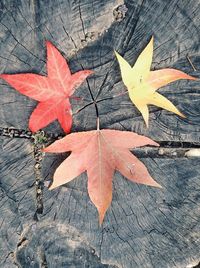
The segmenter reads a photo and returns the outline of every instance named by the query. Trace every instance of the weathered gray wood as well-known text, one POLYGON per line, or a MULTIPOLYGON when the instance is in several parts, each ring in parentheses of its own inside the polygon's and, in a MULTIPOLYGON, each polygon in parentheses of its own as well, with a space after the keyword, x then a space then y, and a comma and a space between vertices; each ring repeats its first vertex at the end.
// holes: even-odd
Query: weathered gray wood
MULTIPOLYGON (((46 52, 45 41, 50 40, 57 46, 67 59, 73 58, 70 62, 70 66, 73 72, 80 70, 82 62, 77 59, 77 53, 89 43, 96 39, 100 40, 101 37, 114 21, 114 17, 112 13, 115 8, 124 2, 120 0, 96 1, 90 4, 87 0, 81 1, 24 1, 7 0, 1 1, 0 28, 1 39, 0 42, 0 73, 34 72, 42 74, 46 74, 46 52)), ((0 126, 14 126, 12 127, 27 129, 28 123, 28 119, 36 104, 34 101, 21 95, 12 89, 2 81, 0 81, 0 126), (21 117, 12 116, 19 113, 21 117)), ((49 130, 60 131, 59 125, 55 122, 49 130)), ((88 95, 88 89, 86 83, 82 88, 84 96, 88 95)), ((87 67, 92 69, 93 65, 91 56, 87 67)), ((87 96, 90 100, 92 96, 87 96)), ((84 117, 88 117, 88 112, 84 117)))
MULTIPOLYGON (((155 154, 142 158, 152 176, 163 186, 162 190, 131 183, 116 173, 113 185, 113 201, 102 227, 98 226, 97 212, 88 197, 86 174, 81 176, 69 184, 51 192, 44 186, 42 198, 44 209, 42 214, 36 213, 37 206, 35 185, 33 144, 30 140, 0 137, 0 268, 24 267, 108 267, 169 268, 194 266, 199 262, 200 242, 199 190, 200 184, 199 158, 163 158, 155 154)), ((95 99, 97 95, 101 127, 135 131, 149 136, 158 141, 177 141, 200 142, 200 98, 199 81, 184 81, 173 83, 159 91, 175 103, 188 117, 184 120, 166 111, 151 106, 150 129, 145 129, 143 120, 126 95, 112 99, 107 99, 125 90, 121 80, 118 66, 113 53, 114 48, 130 62, 134 62, 153 34, 155 38, 155 46, 152 69, 175 67, 199 78, 199 54, 200 50, 199 21, 200 8, 198 0, 174 0, 166 1, 162 0, 126 1, 127 12, 124 19, 116 19, 116 8, 124 2, 119 0, 99 1, 77 1, 73 0, 29 1, 1 0, 0 5, 0 72, 12 73, 27 72, 46 73, 46 61, 45 40, 51 40, 69 61, 72 72, 86 68, 95 70, 95 74, 77 90, 75 95, 85 97, 83 102, 73 100, 74 118, 73 131, 89 130, 96 128, 96 114, 94 105, 86 106, 93 101, 89 89, 95 99), (188 60, 187 54, 197 70, 196 72, 188 60)), ((36 104, 33 100, 21 95, 0 80, 0 127, 12 127, 27 129, 28 119, 36 104)), ((55 169, 66 155, 46 155, 42 163, 42 183, 51 179, 55 169)), ((63 132, 56 122, 47 127, 48 131, 55 134, 63 132)), ((138 150, 140 157, 143 151, 138 150)))
MULTIPOLYGON (((114 184, 114 190, 113 203, 102 229, 98 228, 97 213, 87 197, 85 175, 67 186, 52 192, 45 189, 44 194, 44 214, 36 221, 35 215, 36 208, 33 169, 34 165, 33 148, 29 141, 1 138, 1 207, 1 267, 15 267, 14 263, 23 267, 39 267, 39 265, 66 267, 82 267, 83 262, 90 267, 103 267, 94 252, 101 256, 102 262, 114 263, 119 267, 130 267, 134 265, 147 267, 180 267, 188 263, 197 262, 199 247, 198 241, 199 237, 198 210, 199 189, 198 185, 199 175, 194 166, 199 164, 198 160, 187 161, 186 159, 178 160, 175 166, 173 160, 163 160, 159 159, 145 160, 155 178, 158 173, 155 168, 157 164, 162 171, 157 180, 166 186, 164 193, 144 186, 136 186, 117 175, 114 184), (137 248, 140 253, 139 257, 131 247, 137 248), (174 174, 169 173, 173 166, 174 174), (163 261, 163 251, 165 259, 169 262, 163 261), (146 262, 144 266, 143 261, 144 257, 146 262), (149 262, 149 258, 155 260, 149 262), (140 264, 137 258, 141 259, 140 264), (176 259, 181 257, 181 261, 176 259)), ((44 159, 43 166, 43 176, 45 180, 50 179, 55 168, 63 158, 56 156, 49 156, 44 159)))
MULTIPOLYGON (((45 74, 45 64, 46 60, 45 41, 47 39, 53 42, 64 54, 70 61, 70 66, 73 72, 84 68, 95 69, 95 75, 77 91, 76 95, 83 97, 87 100, 76 103, 75 111, 91 102, 91 97, 88 89, 89 85, 94 97, 99 93, 97 100, 103 99, 125 90, 121 80, 118 66, 113 53, 114 48, 124 55, 128 61, 134 63, 139 54, 147 43, 152 33, 155 38, 154 58, 152 68, 157 69, 165 67, 173 67, 178 68, 192 75, 199 76, 199 59, 200 41, 198 28, 200 24, 199 19, 199 1, 170 1, 166 2, 162 0, 144 1, 131 1, 126 3, 128 9, 125 19, 120 22, 113 22, 114 18, 112 13, 114 8, 123 1, 95 1, 92 5, 91 1, 63 1, 16 1, 1 1, 1 24, 0 71, 12 73, 21 72, 34 72, 45 74), (93 40, 87 39, 87 43, 81 42, 90 32, 94 32, 93 40), (198 71, 195 72, 187 58, 187 53, 198 71), (105 30, 105 20, 108 30, 105 30)), ((147 130, 139 113, 126 96, 116 98, 98 103, 101 119, 101 127, 124 128, 148 135, 157 140, 172 140, 199 141, 200 121, 200 110, 199 106, 200 94, 198 81, 180 81, 159 90, 186 113, 187 119, 182 119, 172 114, 154 107, 151 109, 150 128, 147 130)), ((29 116, 36 104, 34 101, 19 94, 1 80, 0 91, 0 125, 27 129, 29 116), (12 116, 16 114, 21 116, 12 116)), ((96 116, 93 104, 74 116, 74 130, 82 130, 95 128, 96 116)), ((47 129, 55 132, 60 131, 59 125, 55 123, 47 129)))
MULTIPOLYGON (((0 181, 0 212, 1 216, 0 221, 0 267, 4 268, 21 267, 25 268, 32 267, 82 267, 83 263, 87 267, 114 267, 101 264, 99 259, 95 253, 95 251, 77 229, 65 223, 51 219, 43 218, 39 221, 35 214, 36 212, 34 167, 35 161, 33 157, 33 147, 31 143, 22 139, 18 139, 0 138, 0 148, 1 152, 0 159, 0 168, 1 172, 0 181)), ((53 195, 47 203, 55 202, 53 195)), ((45 214, 49 214, 45 206, 45 214)))
MULTIPOLYGON (((77 179, 67 185, 53 191, 45 191, 44 196, 45 212, 41 219, 45 220, 54 218, 54 221, 64 224, 70 224, 78 229, 101 257, 102 262, 115 264, 118 267, 181 267, 185 267, 192 263, 198 263, 200 247, 199 196, 200 185, 199 180, 200 174, 199 167, 199 159, 193 159, 189 160, 186 158, 174 159, 146 158, 142 160, 147 166, 153 177, 163 186, 162 190, 152 188, 146 186, 133 184, 124 178, 118 173, 115 176, 113 183, 113 199, 111 207, 108 211, 104 222, 102 228, 98 227, 97 211, 89 200, 86 188, 86 175, 81 176, 77 179)), ((54 156, 50 155, 45 158, 45 167, 53 163, 57 166, 54 161, 54 156)), ((45 179, 52 178, 48 170, 43 170, 45 179)))
POLYGON ((17 245, 21 239, 20 237, 24 230, 32 223, 35 210, 35 189, 34 184, 35 180, 34 175, 34 161, 30 142, 26 141, 22 139, 17 141, 12 139, 4 138, 6 139, 0 138, 0 213, 1 217, 0 218, 0 267, 15 267, 14 262, 14 253, 17 248, 17 245))
MULTIPOLYGON (((46 262, 46 267, 81 267, 85 261, 85 267, 106 267, 102 263, 124 267, 184 267, 199 260, 200 242, 199 199, 200 183, 199 159, 190 159, 185 158, 173 159, 147 158, 141 159, 147 166, 153 177, 163 186, 162 190, 132 183, 122 177, 119 173, 115 174, 113 185, 113 200, 102 227, 98 227, 98 215, 87 194, 86 179, 85 174, 68 184, 53 191, 49 191, 45 186, 43 193, 44 212, 36 218, 35 213, 36 209, 33 167, 34 166, 33 149, 29 141, 22 139, 1 138, 1 159, 0 163, 1 173, 1 203, 0 207, 1 215, 1 241, 0 245, 1 257, 1 267, 15 267, 14 262, 20 267, 38 267, 46 262)), ((43 159, 42 172, 45 181, 51 180, 53 170, 65 156, 53 155, 48 155, 43 159)))

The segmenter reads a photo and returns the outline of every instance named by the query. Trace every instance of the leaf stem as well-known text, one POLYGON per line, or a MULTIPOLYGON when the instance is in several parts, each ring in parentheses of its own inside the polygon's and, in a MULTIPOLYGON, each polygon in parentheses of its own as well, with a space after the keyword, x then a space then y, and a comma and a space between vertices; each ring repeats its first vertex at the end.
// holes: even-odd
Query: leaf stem
POLYGON ((98 116, 97 118, 97 131, 101 130, 100 129, 100 121, 98 116))

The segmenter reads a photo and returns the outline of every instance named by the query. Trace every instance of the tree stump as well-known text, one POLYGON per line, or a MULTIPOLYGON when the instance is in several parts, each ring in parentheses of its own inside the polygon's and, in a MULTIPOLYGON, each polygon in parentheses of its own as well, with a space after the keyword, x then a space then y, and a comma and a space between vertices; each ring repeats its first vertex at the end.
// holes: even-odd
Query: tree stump
POLYGON ((74 100, 73 132, 96 129, 96 116, 94 99, 97 103, 100 117, 100 127, 104 128, 133 131, 148 136, 161 144, 161 149, 143 148, 135 150, 135 154, 144 162, 153 178, 163 186, 162 190, 142 185, 133 184, 116 172, 113 181, 113 199, 102 226, 98 226, 98 214, 88 197, 86 173, 69 183, 50 192, 46 186, 47 181, 51 180, 55 169, 67 155, 41 155, 40 146, 46 140, 50 141, 63 133, 58 123, 54 122, 45 129, 45 134, 40 132, 33 136, 28 129, 28 119, 37 103, 31 99, 20 94, 2 80, 0 82, 0 211, 0 268, 66 267, 167 268, 182 268, 197 267, 200 259, 200 176, 199 162, 200 134, 200 98, 199 81, 177 81, 163 88, 159 91, 174 103, 187 117, 183 119, 171 113, 156 107, 150 107, 150 127, 146 129, 141 115, 126 95, 111 99, 115 95, 125 90, 113 49, 123 55, 132 65, 153 34, 155 40, 152 69, 176 68, 198 78, 200 73, 200 50, 199 19, 200 9, 199 0, 168 0, 106 0, 102 1, 50 0, 0 0, 0 73, 10 73, 31 72, 46 75, 46 52, 45 41, 49 40, 57 47, 68 61, 72 72, 84 69, 92 69, 96 73, 76 90, 75 95, 83 97, 84 101, 74 100))

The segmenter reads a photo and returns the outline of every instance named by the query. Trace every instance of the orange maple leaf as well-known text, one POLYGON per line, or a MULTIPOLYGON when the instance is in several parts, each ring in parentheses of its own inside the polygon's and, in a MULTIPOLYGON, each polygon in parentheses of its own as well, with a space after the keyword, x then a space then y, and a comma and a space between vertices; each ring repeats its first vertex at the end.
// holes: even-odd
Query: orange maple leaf
POLYGON ((50 189, 53 189, 72 180, 87 170, 88 180, 88 192, 91 200, 98 210, 100 225, 102 222, 105 214, 112 200, 112 178, 115 170, 117 170, 124 176, 134 182, 158 187, 162 187, 154 180, 153 180, 144 164, 135 157, 128 149, 148 145, 158 146, 158 144, 149 138, 127 131, 105 130, 95 130, 86 132, 74 133, 68 135, 60 140, 57 141, 43 150, 46 152, 50 152, 59 153, 71 151, 71 155, 65 160, 61 164, 57 169, 54 175, 53 183, 50 189))

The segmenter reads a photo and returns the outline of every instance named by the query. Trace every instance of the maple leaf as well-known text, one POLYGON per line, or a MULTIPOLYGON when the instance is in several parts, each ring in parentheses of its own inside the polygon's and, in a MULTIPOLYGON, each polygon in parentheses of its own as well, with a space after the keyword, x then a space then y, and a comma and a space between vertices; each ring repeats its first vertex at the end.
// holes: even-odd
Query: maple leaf
POLYGON ((55 172, 53 183, 50 189, 53 189, 70 181, 84 172, 87 171, 88 179, 88 192, 91 200, 98 210, 100 225, 102 222, 105 214, 112 200, 112 178, 115 170, 117 170, 125 177, 134 182, 158 187, 162 187, 157 182, 152 179, 144 164, 135 157, 128 149, 148 145, 160 146, 157 143, 146 137, 127 131, 105 130, 95 130, 86 132, 72 133, 48 146, 43 151, 48 152, 61 153, 71 151, 71 155, 65 160, 60 165, 55 172))
POLYGON ((31 131, 35 132, 42 128, 46 126, 53 121, 57 119, 60 123, 63 129, 66 133, 70 132, 72 124, 72 114, 71 107, 69 99, 74 92, 77 87, 82 84, 85 79, 93 72, 89 70, 85 70, 81 71, 71 74, 69 67, 65 59, 57 49, 48 41, 46 42, 47 50, 47 76, 40 75, 31 73, 13 74, 1 74, 0 77, 21 93, 35 100, 39 101, 39 103, 33 112, 30 117, 29 123, 29 127, 31 131))
POLYGON ((152 61, 153 53, 153 36, 150 41, 146 47, 139 56, 136 62, 132 68, 127 61, 118 53, 115 50, 115 54, 119 63, 120 68, 123 81, 128 90, 129 96, 131 100, 137 108, 141 113, 143 117, 147 127, 148 127, 149 115, 148 105, 154 105, 167 110, 176 114, 182 117, 185 117, 174 105, 173 103, 163 96, 156 91, 157 89, 177 80, 182 79, 196 80, 197 79, 183 72, 175 69, 165 69, 153 71, 150 71, 152 61))

